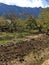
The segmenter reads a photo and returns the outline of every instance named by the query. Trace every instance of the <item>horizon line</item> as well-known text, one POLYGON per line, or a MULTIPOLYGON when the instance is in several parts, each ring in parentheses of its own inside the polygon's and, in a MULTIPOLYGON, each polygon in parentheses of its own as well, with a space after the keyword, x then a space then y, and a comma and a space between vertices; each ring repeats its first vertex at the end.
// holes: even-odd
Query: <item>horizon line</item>
POLYGON ((9 4, 0 2, 0 4, 2 4, 10 6, 15 6, 27 8, 48 8, 49 6, 42 7, 42 6, 37 7, 35 6, 36 7, 25 6, 21 6, 14 4, 9 4))

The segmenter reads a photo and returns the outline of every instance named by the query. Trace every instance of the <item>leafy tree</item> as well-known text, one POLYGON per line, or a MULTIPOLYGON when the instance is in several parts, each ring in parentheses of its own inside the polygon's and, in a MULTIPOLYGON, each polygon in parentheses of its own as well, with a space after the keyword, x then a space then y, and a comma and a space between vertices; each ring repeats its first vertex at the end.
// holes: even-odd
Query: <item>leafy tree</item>
POLYGON ((32 16, 30 16, 27 21, 27 28, 31 30, 31 29, 35 29, 37 25, 35 18, 32 16))
POLYGON ((16 22, 17 17, 16 19, 16 14, 15 13, 11 13, 9 14, 4 14, 3 17, 9 24, 10 25, 7 24, 9 28, 8 28, 10 32, 16 31, 16 26, 17 20, 16 22))
POLYGON ((41 14, 40 13, 37 23, 38 21, 38 26, 41 26, 41 30, 42 28, 45 32, 48 28, 49 30, 49 12, 47 11, 42 11, 41 14))

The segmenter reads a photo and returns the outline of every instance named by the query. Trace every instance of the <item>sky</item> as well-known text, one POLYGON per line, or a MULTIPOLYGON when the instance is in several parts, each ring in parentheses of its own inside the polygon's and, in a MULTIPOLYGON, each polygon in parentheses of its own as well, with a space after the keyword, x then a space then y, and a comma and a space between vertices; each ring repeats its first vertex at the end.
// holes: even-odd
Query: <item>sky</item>
POLYGON ((0 3, 4 3, 10 5, 15 5, 23 7, 45 7, 49 6, 49 0, 0 0, 0 3))

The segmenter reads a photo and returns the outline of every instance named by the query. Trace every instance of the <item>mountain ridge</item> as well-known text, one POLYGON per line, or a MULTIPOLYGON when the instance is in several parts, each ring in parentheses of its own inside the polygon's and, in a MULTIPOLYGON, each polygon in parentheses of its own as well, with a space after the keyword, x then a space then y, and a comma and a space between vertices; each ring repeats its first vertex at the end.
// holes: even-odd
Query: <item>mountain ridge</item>
POLYGON ((42 9, 41 7, 37 8, 38 7, 33 8, 29 7, 21 7, 14 5, 9 5, 2 3, 0 3, 0 16, 4 14, 4 13, 8 13, 8 14, 10 13, 14 13, 20 15, 24 14, 24 13, 28 14, 33 15, 36 17, 38 17, 38 16, 42 9))

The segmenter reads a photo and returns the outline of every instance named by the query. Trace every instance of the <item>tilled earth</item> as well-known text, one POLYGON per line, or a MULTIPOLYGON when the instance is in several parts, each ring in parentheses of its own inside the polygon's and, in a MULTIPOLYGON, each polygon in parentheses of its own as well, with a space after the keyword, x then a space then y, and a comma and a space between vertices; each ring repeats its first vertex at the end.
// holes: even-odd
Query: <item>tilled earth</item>
POLYGON ((7 44, 1 45, 0 46, 0 65, 44 65, 42 64, 46 62, 43 62, 49 59, 49 36, 45 34, 43 34, 39 36, 38 37, 29 39, 24 41, 21 41, 17 43, 12 42, 7 44))

